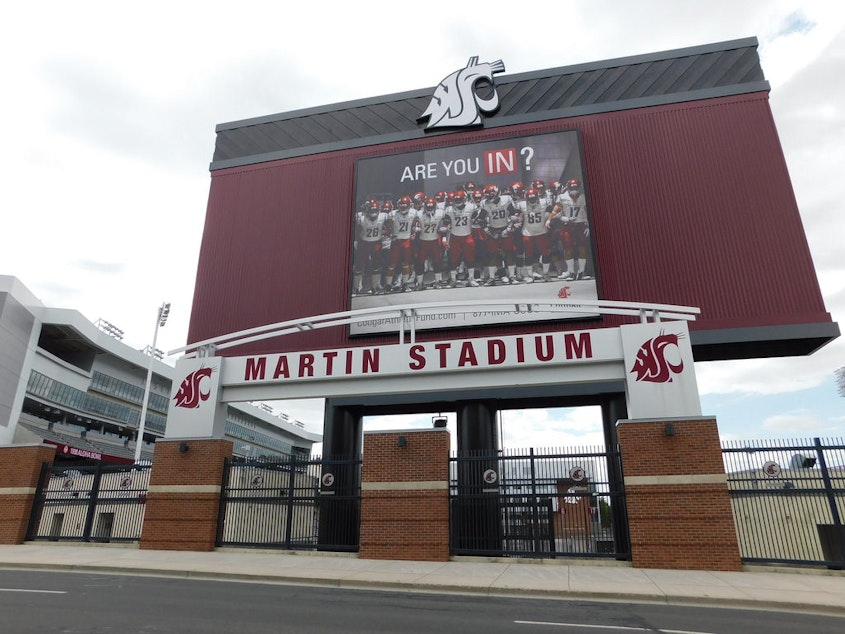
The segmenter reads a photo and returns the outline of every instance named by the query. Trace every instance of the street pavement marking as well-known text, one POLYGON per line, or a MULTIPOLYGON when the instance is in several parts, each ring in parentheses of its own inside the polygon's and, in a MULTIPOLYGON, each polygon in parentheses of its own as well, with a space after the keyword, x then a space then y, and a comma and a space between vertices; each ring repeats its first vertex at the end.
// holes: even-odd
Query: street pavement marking
POLYGON ((23 592, 38 593, 61 594, 66 594, 68 591, 57 591, 45 590, 29 589, 7 588, 0 588, 0 592, 23 592))
POLYGON ((663 634, 712 634, 707 632, 676 630, 672 630, 622 626, 600 625, 554 622, 520 621, 514 621, 515 624, 539 625, 545 625, 561 627, 609 630, 631 631, 646 632, 653 632, 663 634))

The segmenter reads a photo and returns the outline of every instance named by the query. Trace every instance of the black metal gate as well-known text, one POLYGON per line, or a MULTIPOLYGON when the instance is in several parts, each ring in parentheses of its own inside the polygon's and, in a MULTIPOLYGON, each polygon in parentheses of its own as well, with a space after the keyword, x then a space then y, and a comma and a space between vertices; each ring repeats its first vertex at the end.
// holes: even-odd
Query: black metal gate
POLYGON ((599 557, 628 559, 629 548, 619 450, 587 449, 578 450, 536 450, 500 452, 496 454, 463 453, 450 458, 450 530, 451 554, 543 558, 568 557, 599 557))
POLYGON ((357 551, 359 546, 360 512, 360 460, 299 459, 294 457, 281 462, 227 462, 225 466, 218 521, 217 546, 242 546, 287 549, 314 549, 332 551, 357 551))
POLYGON ((842 439, 828 440, 815 438, 811 440, 761 440, 723 443, 722 448, 742 561, 749 563, 774 563, 822 565, 835 569, 845 569, 845 444, 842 439))
POLYGON ((101 542, 131 542, 140 540, 150 473, 150 466, 100 464, 93 466, 51 466, 45 463, 40 476, 26 537, 30 540, 101 542))

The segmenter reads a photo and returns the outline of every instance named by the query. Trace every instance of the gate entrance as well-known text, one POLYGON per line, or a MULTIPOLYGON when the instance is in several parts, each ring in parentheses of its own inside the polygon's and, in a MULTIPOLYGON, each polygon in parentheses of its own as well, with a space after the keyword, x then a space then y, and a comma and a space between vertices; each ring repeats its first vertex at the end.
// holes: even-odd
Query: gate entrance
POLYGON ((619 450, 598 447, 566 450, 540 449, 502 451, 495 454, 468 452, 453 456, 450 460, 450 554, 455 555, 471 555, 544 558, 567 557, 610 557, 626 559, 629 551, 624 508, 624 491, 611 475, 621 470, 619 450))
POLYGON ((216 546, 245 546, 287 549, 317 549, 341 552, 358 550, 360 514, 360 480, 344 483, 338 482, 336 473, 360 472, 361 459, 334 460, 315 458, 304 460, 292 457, 288 460, 276 462, 252 461, 226 463, 221 494, 216 546))
POLYGON ((135 542, 140 540, 150 475, 150 465, 116 465, 99 463, 95 466, 43 466, 26 536, 27 540, 103 542, 135 542))

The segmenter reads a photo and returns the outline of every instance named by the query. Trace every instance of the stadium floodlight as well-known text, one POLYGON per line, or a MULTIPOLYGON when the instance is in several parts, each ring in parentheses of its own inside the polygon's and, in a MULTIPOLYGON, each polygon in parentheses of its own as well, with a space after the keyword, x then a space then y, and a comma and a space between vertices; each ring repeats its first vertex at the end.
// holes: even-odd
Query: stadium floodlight
MULTIPOLYGON (((153 363, 156 357, 156 354, 150 354, 149 359, 141 412, 136 440, 134 461, 137 465, 140 460, 141 450, 143 443, 143 436, 145 429, 145 420, 147 412, 152 377, 153 363)), ((170 310, 170 302, 161 305, 158 309, 156 324, 152 343, 150 347, 152 351, 156 350, 157 337, 159 328, 165 326, 170 310)))

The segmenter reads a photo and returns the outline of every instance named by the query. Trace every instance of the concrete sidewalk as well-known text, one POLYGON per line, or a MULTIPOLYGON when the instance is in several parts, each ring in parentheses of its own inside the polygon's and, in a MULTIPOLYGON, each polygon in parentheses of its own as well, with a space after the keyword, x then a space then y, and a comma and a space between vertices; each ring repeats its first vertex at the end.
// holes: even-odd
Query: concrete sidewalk
POLYGON ((817 612, 845 616, 845 573, 839 571, 782 569, 778 571, 757 567, 746 572, 718 572, 636 569, 623 562, 581 562, 550 560, 491 560, 480 558, 460 558, 446 563, 358 559, 355 555, 240 549, 222 549, 212 552, 196 552, 141 550, 135 545, 125 546, 30 542, 23 545, 0 545, 0 568, 53 570, 239 580, 245 581, 426 592, 463 593, 569 599, 580 599, 689 604, 817 612))

